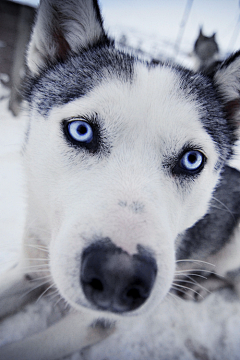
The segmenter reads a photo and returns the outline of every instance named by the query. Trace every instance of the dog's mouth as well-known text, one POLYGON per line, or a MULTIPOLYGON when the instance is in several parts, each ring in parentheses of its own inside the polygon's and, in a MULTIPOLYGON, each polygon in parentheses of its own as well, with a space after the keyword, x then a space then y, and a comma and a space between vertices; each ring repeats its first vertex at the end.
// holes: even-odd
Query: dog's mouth
POLYGON ((122 313, 134 311, 143 305, 150 296, 155 280, 157 272, 157 267, 156 262, 150 253, 138 245, 138 254, 130 255, 120 248, 115 246, 109 239, 104 239, 98 241, 87 248, 83 251, 81 268, 80 281, 85 297, 93 308, 97 310, 113 312, 114 313, 122 313))

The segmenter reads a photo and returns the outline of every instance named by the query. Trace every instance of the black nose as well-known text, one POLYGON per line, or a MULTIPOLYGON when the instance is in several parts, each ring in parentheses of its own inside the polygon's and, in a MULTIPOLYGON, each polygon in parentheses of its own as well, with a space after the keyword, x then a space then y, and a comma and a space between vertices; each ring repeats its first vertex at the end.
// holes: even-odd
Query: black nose
POLYGON ((85 250, 82 256, 81 279, 81 284, 86 297, 90 303, 98 309, 121 313, 131 311, 137 309, 146 301, 150 294, 154 283, 157 271, 157 266, 155 261, 151 255, 145 250, 133 255, 129 255, 120 248, 116 247, 111 241, 99 241, 85 250))

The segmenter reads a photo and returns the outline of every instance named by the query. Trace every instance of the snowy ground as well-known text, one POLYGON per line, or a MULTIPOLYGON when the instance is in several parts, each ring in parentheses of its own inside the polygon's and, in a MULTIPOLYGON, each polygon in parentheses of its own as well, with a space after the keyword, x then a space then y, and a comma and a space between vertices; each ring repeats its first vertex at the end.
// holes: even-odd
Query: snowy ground
POLYGON ((22 116, 18 118, 13 117, 8 109, 8 90, 0 83, 0 137, 0 227, 1 231, 0 246, 0 266, 2 270, 9 266, 18 255, 24 220, 24 187, 23 174, 21 166, 20 155, 21 147, 23 142, 26 119, 22 116))

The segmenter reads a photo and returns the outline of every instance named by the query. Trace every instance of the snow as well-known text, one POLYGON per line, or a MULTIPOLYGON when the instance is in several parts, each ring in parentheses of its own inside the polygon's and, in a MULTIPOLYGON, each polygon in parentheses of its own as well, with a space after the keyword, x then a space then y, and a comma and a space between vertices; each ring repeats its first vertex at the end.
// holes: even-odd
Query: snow
MULTIPOLYGON (((239 0, 193 0, 187 23, 180 44, 178 53, 176 50, 176 43, 185 9, 189 5, 191 0, 99 0, 103 15, 105 26, 111 36, 118 40, 125 34, 128 40, 128 44, 136 48, 140 47, 142 51, 149 53, 155 57, 172 58, 185 66, 192 67, 193 63, 189 55, 193 49, 193 45, 198 35, 200 26, 203 26, 203 31, 205 35, 210 36, 215 32, 217 33, 216 37, 223 59, 228 54, 240 48, 240 4, 239 0)), ((37 7, 40 0, 14 0, 17 2, 37 7)))
POLYGON ((0 83, 0 106, 1 110, 0 121, 0 165, 1 169, 0 174, 0 219, 1 237, 0 241, 1 245, 0 260, 0 265, 2 270, 9 266, 18 256, 23 228, 25 203, 24 198, 24 181, 20 158, 21 158, 20 152, 23 141, 26 121, 23 115, 18 118, 13 117, 8 109, 8 96, 9 90, 0 83))

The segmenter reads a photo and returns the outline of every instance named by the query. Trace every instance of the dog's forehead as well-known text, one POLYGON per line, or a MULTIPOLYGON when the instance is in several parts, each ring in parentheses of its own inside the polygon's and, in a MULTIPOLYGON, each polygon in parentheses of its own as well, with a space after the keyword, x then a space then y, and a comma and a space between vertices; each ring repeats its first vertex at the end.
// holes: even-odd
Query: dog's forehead
MULTIPOLYGON (((153 106, 154 102, 161 108, 166 104, 174 103, 174 106, 178 105, 180 101, 183 107, 187 100, 190 105, 190 103, 197 99, 198 105, 204 107, 208 103, 207 99, 211 99, 211 108, 218 109, 219 105, 216 101, 210 81, 200 75, 194 74, 187 70, 180 67, 175 67, 167 65, 161 65, 154 67, 144 62, 138 60, 125 53, 120 52, 113 48, 107 49, 90 50, 76 57, 71 57, 65 62, 56 64, 43 72, 38 78, 31 79, 26 93, 27 99, 38 112, 46 118, 49 112, 54 108, 70 103, 76 99, 83 98, 87 96, 96 89, 99 91, 99 87, 104 86, 107 96, 113 101, 116 96, 129 104, 131 102, 135 112, 139 107, 153 106), (117 84, 118 89, 111 97, 111 89, 117 84), (136 107, 136 99, 140 99, 136 107)), ((173 109, 169 108, 167 110, 171 113, 173 109)))
POLYGON ((31 103, 42 116, 47 116, 49 111, 55 106, 66 104, 74 100, 85 96, 100 83, 114 73, 117 76, 123 81, 128 81, 132 78, 134 58, 124 53, 119 52, 112 48, 104 48, 87 50, 80 55, 71 56, 64 62, 57 63, 43 70, 39 76, 29 79, 26 89, 26 95, 27 101, 31 103))
MULTIPOLYGON (((177 91, 186 87, 190 88, 193 82, 194 75, 190 75, 188 71, 184 69, 162 65, 155 68, 125 53, 120 52, 113 48, 107 49, 103 48, 89 51, 74 57, 70 57, 66 62, 56 64, 45 70, 39 77, 31 79, 27 90, 27 100, 34 102, 35 107, 42 115, 46 116, 52 107, 65 104, 70 102, 77 98, 84 97, 102 83, 111 83, 117 79, 123 83, 133 84, 132 89, 139 87, 140 91, 150 100, 151 93, 162 88, 161 95, 163 98, 170 95, 168 90, 172 91, 175 86, 177 91)), ((195 90, 202 87, 200 80, 195 90)))
POLYGON ((83 111, 84 105, 89 101, 88 112, 97 113, 98 111, 111 114, 110 119, 120 116, 128 111, 128 120, 134 115, 137 120, 154 118, 154 111, 156 114, 155 119, 165 119, 165 123, 170 120, 169 126, 175 123, 185 123, 190 129, 193 125, 194 119, 198 119, 205 130, 212 138, 224 157, 229 150, 223 146, 229 143, 227 124, 224 118, 222 108, 215 90, 210 79, 200 74, 196 74, 179 66, 161 65, 155 67, 143 62, 113 48, 102 48, 98 49, 91 49, 62 63, 57 64, 44 71, 39 78, 30 80, 27 95, 27 99, 35 110, 47 119, 52 109, 60 110, 63 118, 85 115, 83 111), (74 114, 74 105, 77 101, 76 110, 74 114))
POLYGON ((147 134, 148 128, 152 135, 154 130, 164 131, 172 127, 190 131, 194 131, 202 129, 201 118, 203 111, 194 94, 186 94, 181 87, 181 78, 178 72, 168 67, 159 67, 153 68, 147 67, 142 63, 137 63, 134 67, 134 72, 132 76, 124 81, 115 73, 109 74, 107 68, 103 69, 103 78, 101 82, 94 87, 84 96, 74 100, 61 107, 61 118, 68 118, 81 116, 89 118, 93 115, 97 114, 98 119, 109 129, 121 133, 120 129, 121 124, 126 131, 133 130, 133 133, 137 134, 138 130, 147 134))
MULTIPOLYGON (((178 73, 167 67, 162 67, 150 68, 141 63, 134 65, 134 74, 130 82, 123 82, 119 80, 114 76, 110 79, 102 82, 98 88, 93 90, 89 97, 95 101, 97 107, 108 115, 114 112, 118 115, 122 116, 126 123, 135 125, 142 122, 149 125, 153 124, 155 126, 157 122, 161 123, 179 120, 179 124, 188 121, 183 118, 189 115, 199 119, 199 110, 196 105, 196 102, 193 95, 186 96, 185 92, 181 89, 180 78, 178 73)), ((188 125, 191 127, 191 123, 188 125)))
MULTIPOLYGON (((196 92, 191 91, 191 84, 185 85, 186 80, 178 69, 172 67, 166 66, 151 67, 142 62, 134 62, 131 67, 131 75, 126 68, 121 67, 121 71, 109 71, 109 66, 101 67, 101 81, 97 81, 93 79, 94 86, 90 89, 82 96, 72 99, 66 104, 54 106, 48 115, 56 113, 58 120, 68 119, 81 116, 89 119, 96 116, 100 120, 102 125, 108 129, 108 133, 113 132, 120 135, 127 132, 133 136, 150 133, 151 139, 155 133, 157 137, 161 132, 164 137, 168 134, 181 133, 188 139, 187 133, 193 134, 198 132, 197 136, 200 138, 200 134, 203 129, 203 125, 200 120, 207 117, 205 107, 201 105, 196 92), (188 85, 189 89, 185 90, 188 85)), ((57 118, 54 116, 48 116, 51 118, 57 118)))

